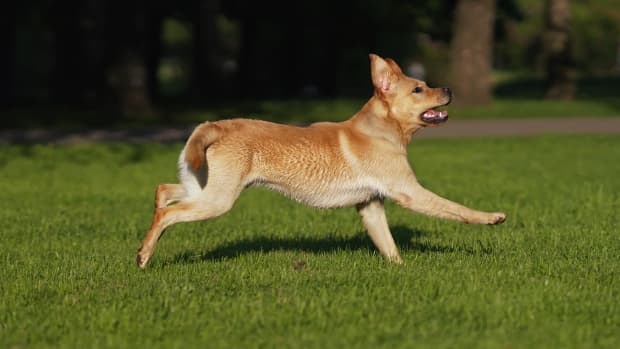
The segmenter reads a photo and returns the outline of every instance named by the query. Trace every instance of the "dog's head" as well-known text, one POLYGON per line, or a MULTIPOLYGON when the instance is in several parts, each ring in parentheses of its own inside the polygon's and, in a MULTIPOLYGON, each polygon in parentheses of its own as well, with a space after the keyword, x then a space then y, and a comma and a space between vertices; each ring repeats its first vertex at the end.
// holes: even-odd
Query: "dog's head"
POLYGON ((407 124, 414 124, 420 126, 436 125, 445 122, 448 118, 448 111, 437 111, 435 108, 449 104, 452 98, 452 94, 450 88, 429 88, 425 82, 406 76, 396 62, 389 58, 385 59, 370 53, 372 81, 375 89, 375 95, 387 105, 391 116, 407 124))

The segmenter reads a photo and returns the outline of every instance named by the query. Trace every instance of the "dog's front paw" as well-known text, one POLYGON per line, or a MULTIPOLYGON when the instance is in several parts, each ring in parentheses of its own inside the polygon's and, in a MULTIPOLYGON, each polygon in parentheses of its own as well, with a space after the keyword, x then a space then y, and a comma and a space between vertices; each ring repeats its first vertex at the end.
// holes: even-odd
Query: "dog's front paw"
POLYGON ((506 214, 501 212, 498 212, 494 213, 490 213, 488 219, 487 224, 491 225, 495 225, 503 223, 506 219, 506 214))

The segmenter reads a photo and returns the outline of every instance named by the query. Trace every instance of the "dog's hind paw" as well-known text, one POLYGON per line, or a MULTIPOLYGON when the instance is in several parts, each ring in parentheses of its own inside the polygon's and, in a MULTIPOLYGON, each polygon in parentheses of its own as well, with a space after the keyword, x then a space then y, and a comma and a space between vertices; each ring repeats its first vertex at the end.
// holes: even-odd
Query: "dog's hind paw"
POLYGON ((144 253, 142 249, 141 247, 138 251, 136 258, 136 262, 138 267, 141 269, 145 269, 146 266, 150 258, 150 254, 146 253, 144 253))

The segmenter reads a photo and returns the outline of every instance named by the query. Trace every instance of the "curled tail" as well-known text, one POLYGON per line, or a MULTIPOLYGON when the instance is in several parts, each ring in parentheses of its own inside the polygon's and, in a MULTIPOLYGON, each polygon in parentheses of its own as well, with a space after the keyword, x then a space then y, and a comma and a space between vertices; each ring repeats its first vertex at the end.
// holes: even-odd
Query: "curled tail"
POLYGON ((186 144, 184 152, 185 154, 185 161, 189 163, 196 171, 205 163, 205 150, 220 137, 220 127, 213 123, 205 122, 195 128, 188 140, 186 144))

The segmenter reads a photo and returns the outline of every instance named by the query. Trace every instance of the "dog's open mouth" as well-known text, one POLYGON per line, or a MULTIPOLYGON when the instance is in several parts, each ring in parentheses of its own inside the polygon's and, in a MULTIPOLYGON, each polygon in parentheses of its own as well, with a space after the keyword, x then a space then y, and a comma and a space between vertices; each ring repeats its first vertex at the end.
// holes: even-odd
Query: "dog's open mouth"
POLYGON ((431 124, 438 124, 447 121, 448 117, 448 112, 446 111, 438 111, 433 109, 429 109, 420 115, 420 119, 424 122, 431 124))

